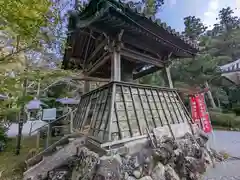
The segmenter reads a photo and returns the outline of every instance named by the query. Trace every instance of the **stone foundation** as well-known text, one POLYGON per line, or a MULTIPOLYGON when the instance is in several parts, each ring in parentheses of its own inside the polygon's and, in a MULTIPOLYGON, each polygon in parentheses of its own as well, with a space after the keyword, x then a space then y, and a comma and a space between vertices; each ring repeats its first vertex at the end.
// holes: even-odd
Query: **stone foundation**
MULTIPOLYGON (((120 155, 115 153, 99 157, 99 155, 95 152, 90 151, 88 148, 84 147, 77 149, 76 154, 67 164, 69 165, 64 167, 60 166, 48 174, 48 180, 66 179, 77 180, 103 180, 107 179, 118 180, 134 180, 138 179, 143 180, 178 180, 182 179, 195 180, 201 179, 204 172, 209 168, 213 168, 217 160, 221 162, 224 158, 206 146, 208 138, 204 133, 200 132, 194 136, 189 133, 187 133, 182 137, 175 140, 174 138, 165 136, 160 137, 154 136, 147 141, 142 142, 132 142, 124 147, 129 149, 124 153, 120 155)), ((115 152, 114 150, 110 152, 115 152)))

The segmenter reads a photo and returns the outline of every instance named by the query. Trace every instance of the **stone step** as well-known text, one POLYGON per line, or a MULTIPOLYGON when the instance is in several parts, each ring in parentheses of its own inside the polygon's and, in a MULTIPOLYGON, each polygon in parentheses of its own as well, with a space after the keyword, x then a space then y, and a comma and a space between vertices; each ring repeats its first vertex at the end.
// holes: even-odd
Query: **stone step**
POLYGON ((64 147, 65 146, 56 146, 56 150, 58 151, 64 147))
MULTIPOLYGON (((63 137, 59 140, 53 144, 51 145, 46 149, 39 153, 35 156, 31 158, 26 161, 25 162, 28 168, 33 166, 41 161, 44 156, 50 156, 57 151, 57 148, 55 147, 59 146, 63 147, 68 144, 70 143, 69 138, 73 139, 77 139, 75 138, 79 137, 79 134, 71 134, 67 135, 63 137)), ((72 139, 71 141, 73 141, 72 139)))
MULTIPOLYGON (((24 172, 24 180, 29 180, 27 179, 36 180, 38 179, 38 175, 41 174, 42 178, 46 178, 48 172, 61 165, 67 162, 67 161, 71 156, 75 155, 77 151, 77 147, 82 146, 84 145, 83 141, 85 141, 85 137, 78 137, 80 138, 75 138, 75 140, 73 140, 68 144, 64 146, 55 146, 60 148, 57 151, 52 154, 47 156, 43 154, 41 156, 42 156, 42 160, 36 164, 27 169, 28 170, 24 172)), ((40 156, 39 154, 35 159, 40 156)))

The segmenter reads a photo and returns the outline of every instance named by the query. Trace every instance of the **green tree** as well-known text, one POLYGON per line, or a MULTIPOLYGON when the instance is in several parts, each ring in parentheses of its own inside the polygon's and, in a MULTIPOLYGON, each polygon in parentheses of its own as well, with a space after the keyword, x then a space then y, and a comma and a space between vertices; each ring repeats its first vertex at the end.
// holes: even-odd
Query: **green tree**
POLYGON ((196 18, 195 16, 189 16, 184 18, 184 22, 185 28, 183 34, 189 37, 190 39, 195 40, 206 31, 207 27, 202 23, 200 18, 196 18))
POLYGON ((215 24, 212 30, 208 30, 205 34, 204 31, 204 27, 200 19, 193 17, 189 17, 185 18, 185 28, 184 35, 190 36, 192 40, 197 39, 199 40, 200 52, 198 56, 194 59, 184 59, 179 62, 174 62, 172 70, 173 78, 176 84, 186 84, 186 87, 191 86, 210 86, 212 94, 208 93, 209 99, 213 107, 215 107, 215 100, 220 104, 224 104, 232 102, 230 95, 233 90, 230 88, 218 82, 220 75, 218 71, 218 66, 228 63, 237 59, 240 57, 240 45, 239 47, 240 39, 239 18, 234 16, 231 8, 227 7, 219 11, 219 24, 215 24))
MULTIPOLYGON (((46 48, 55 43, 51 42, 52 38, 57 32, 53 31, 58 25, 60 10, 54 3, 54 1, 48 0, 43 0, 39 1, 35 0, 24 0, 20 1, 16 0, 11 1, 5 0, 0 2, 0 9, 1 15, 0 19, 1 25, 1 32, 4 32, 11 41, 11 43, 1 49, 5 53, 1 53, 0 61, 2 66, 9 67, 10 70, 1 71, 1 82, 5 82, 3 87, 0 90, 11 95, 10 107, 16 107, 17 111, 20 111, 19 132, 16 154, 19 154, 20 150, 21 133, 24 117, 24 106, 28 98, 27 92, 29 83, 33 83, 34 80, 38 82, 43 78, 38 78, 33 80, 29 79, 34 75, 34 70, 39 69, 42 74, 47 77, 59 74, 54 71, 54 73, 45 71, 41 68, 32 65, 39 59, 29 58, 29 56, 33 56, 35 52, 42 54, 46 53, 46 48), (17 64, 21 67, 17 69, 12 66, 17 64), (9 46, 12 50, 10 51, 6 51, 9 46), (9 71, 14 77, 8 75, 9 71)), ((45 63, 50 65, 50 62, 45 63)))
MULTIPOLYGON (((209 43, 209 39, 203 35, 207 28, 202 24, 201 19, 194 17, 196 16, 189 16, 185 18, 184 19, 185 29, 183 33, 185 35, 191 38, 193 41, 200 40, 200 43, 199 43, 201 50, 200 54, 195 58, 193 59, 185 59, 181 60, 181 63, 178 63, 174 64, 174 66, 171 71, 172 71, 173 77, 175 81, 185 82, 187 84, 186 87, 190 86, 197 87, 205 87, 209 88, 209 84, 208 81, 209 81, 215 76, 218 62, 218 59, 213 56, 212 56, 206 52, 206 50, 205 46, 209 43)), ((214 109, 216 106, 211 91, 208 92, 208 97, 211 103, 211 105, 214 109)))
POLYGON ((2 22, 0 28, 1 31, 5 32, 12 41, 11 45, 14 47, 12 52, 7 55, 0 58, 0 62, 1 61, 9 59, 12 55, 16 55, 20 52, 35 48, 39 48, 47 41, 45 29, 48 29, 48 25, 55 23, 56 18, 54 16, 54 12, 55 11, 51 10, 52 5, 50 0, 43 0, 39 1, 35 0, 25 0, 21 1, 15 0, 5 0, 0 2, 0 11, 1 13, 0 22, 2 22))
POLYGON ((235 28, 239 26, 239 21, 240 23, 239 17, 235 16, 233 16, 234 12, 233 11, 230 7, 225 7, 227 8, 224 8, 219 11, 219 15, 220 25, 222 25, 223 28, 228 32, 235 28))

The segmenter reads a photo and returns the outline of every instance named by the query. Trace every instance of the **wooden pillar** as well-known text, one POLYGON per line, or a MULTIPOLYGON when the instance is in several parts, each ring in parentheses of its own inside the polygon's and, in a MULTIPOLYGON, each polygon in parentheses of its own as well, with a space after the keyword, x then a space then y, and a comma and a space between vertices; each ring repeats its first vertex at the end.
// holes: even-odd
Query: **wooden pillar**
POLYGON ((111 65, 111 81, 121 81, 121 61, 120 52, 119 48, 115 47, 114 47, 112 52, 111 65))
MULTIPOLYGON (((83 90, 83 94, 84 94, 90 91, 90 82, 88 80, 84 80, 83 90)), ((87 75, 84 75, 84 79, 86 76, 87 75)))
POLYGON ((90 91, 90 82, 86 80, 84 80, 83 94, 84 94, 90 91))
POLYGON ((207 81, 205 83, 205 87, 210 90, 207 91, 208 98, 211 104, 212 108, 216 109, 215 108, 217 107, 215 103, 214 99, 212 95, 211 90, 209 87, 209 85, 207 81))
POLYGON ((171 76, 170 67, 171 66, 167 66, 164 68, 166 77, 165 80, 166 80, 169 87, 172 88, 173 88, 173 84, 171 76))

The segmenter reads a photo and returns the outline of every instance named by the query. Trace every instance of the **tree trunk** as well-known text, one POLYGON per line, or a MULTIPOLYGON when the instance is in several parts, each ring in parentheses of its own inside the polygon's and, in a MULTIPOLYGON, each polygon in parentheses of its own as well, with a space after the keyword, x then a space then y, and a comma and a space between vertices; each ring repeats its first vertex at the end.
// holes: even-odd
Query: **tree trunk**
MULTIPOLYGON (((25 106, 24 102, 21 106, 20 115, 19 117, 18 132, 17 144, 16 151, 16 155, 19 155, 20 154, 21 142, 22 134, 22 130, 24 122, 25 117, 25 113, 24 106, 25 106)), ((24 71, 25 71, 24 73, 25 75, 23 85, 23 91, 22 98, 24 99, 26 95, 27 81, 27 75, 28 67, 26 67, 24 71)))
POLYGON ((218 109, 219 108, 221 108, 221 104, 219 98, 217 98, 218 109))
MULTIPOLYGON (((21 142, 22 136, 22 132, 24 121, 25 118, 26 120, 24 105, 25 107, 25 103, 23 103, 22 105, 21 103, 21 108, 19 117, 18 130, 17 142, 16 149, 16 155, 19 155, 20 154, 21 142)), ((27 64, 25 64, 24 75, 23 87, 22 98, 24 101, 27 91, 27 84, 28 78, 27 80, 28 66, 28 62, 24 62, 27 64)), ((17 48, 16 46, 17 52, 19 48, 20 38, 21 37, 17 36, 17 48)))
POLYGON ((208 98, 212 107, 213 108, 217 108, 216 104, 215 103, 211 92, 209 88, 208 82, 206 80, 205 85, 205 87, 209 89, 207 92, 208 98))

